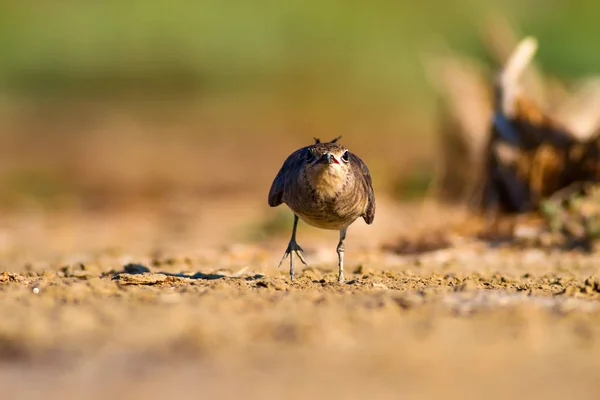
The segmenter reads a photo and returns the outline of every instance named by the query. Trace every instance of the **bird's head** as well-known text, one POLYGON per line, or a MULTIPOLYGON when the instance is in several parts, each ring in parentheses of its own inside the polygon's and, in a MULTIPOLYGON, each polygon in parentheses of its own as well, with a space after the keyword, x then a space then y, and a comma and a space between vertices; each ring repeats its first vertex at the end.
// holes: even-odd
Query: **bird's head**
POLYGON ((350 171, 350 155, 346 147, 336 143, 339 137, 329 142, 322 142, 315 138, 316 143, 310 146, 306 147, 304 168, 309 178, 311 185, 316 188, 325 188, 323 187, 335 188, 343 184, 346 180, 350 171))
POLYGON ((338 137, 329 142, 322 142, 318 139, 315 139, 316 143, 306 147, 305 158, 305 164, 306 168, 320 170, 331 168, 339 169, 343 170, 347 168, 350 161, 350 156, 348 150, 336 141, 342 137, 338 137))

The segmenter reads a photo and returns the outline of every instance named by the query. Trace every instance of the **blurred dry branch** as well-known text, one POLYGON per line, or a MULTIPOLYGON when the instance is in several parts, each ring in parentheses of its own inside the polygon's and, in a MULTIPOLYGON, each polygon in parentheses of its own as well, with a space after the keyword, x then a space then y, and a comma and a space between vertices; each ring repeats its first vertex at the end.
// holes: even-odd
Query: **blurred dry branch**
POLYGON ((437 176, 431 191, 440 201, 466 206, 481 223, 477 226, 493 230, 497 239, 501 232, 508 232, 511 237, 531 238, 569 247, 580 245, 589 248, 591 239, 597 237, 595 205, 600 199, 594 186, 600 179, 600 77, 583 79, 573 90, 567 90, 568 85, 530 66, 537 49, 537 40, 531 36, 516 42, 517 35, 502 19, 495 19, 484 33, 490 51, 503 65, 495 76, 486 73, 485 67, 476 60, 447 51, 444 55, 428 56, 424 63, 430 81, 439 94, 439 152, 437 176), (530 229, 525 228, 523 216, 530 214, 537 223, 541 211, 543 226, 530 229), (549 234, 560 234, 564 240, 556 240, 549 234), (539 235, 543 230, 550 236, 539 235))
POLYGON ((532 100, 520 84, 520 77, 534 55, 537 48, 537 42, 532 38, 527 38, 521 41, 498 76, 495 83, 495 106, 485 158, 482 181, 483 185, 481 200, 477 207, 491 213, 519 213, 538 209, 542 200, 556 192, 577 182, 596 181, 600 170, 597 135, 582 139, 573 133, 573 129, 549 114, 532 100))

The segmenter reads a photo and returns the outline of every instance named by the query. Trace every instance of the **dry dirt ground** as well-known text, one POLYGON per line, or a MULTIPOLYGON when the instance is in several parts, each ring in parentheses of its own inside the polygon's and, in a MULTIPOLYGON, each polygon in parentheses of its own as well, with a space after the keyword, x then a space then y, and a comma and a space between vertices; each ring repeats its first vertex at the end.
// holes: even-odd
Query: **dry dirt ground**
POLYGON ((600 289, 599 256, 534 249, 514 250, 472 240, 458 241, 454 247, 424 254, 400 255, 381 249, 400 235, 448 220, 452 212, 429 210, 381 199, 375 224, 367 227, 361 220, 348 232, 346 284, 336 283, 336 232, 321 232, 302 225, 297 239, 305 249, 309 267, 301 266, 296 282, 289 282, 286 268, 276 269, 290 231, 258 239, 250 233, 257 223, 275 212, 264 205, 266 200, 210 199, 194 203, 177 202, 159 209, 147 208, 118 211, 69 211, 50 213, 33 209, 3 213, 0 234, 0 378, 2 399, 95 399, 224 398, 277 399, 324 398, 478 398, 597 399, 600 379, 600 289))

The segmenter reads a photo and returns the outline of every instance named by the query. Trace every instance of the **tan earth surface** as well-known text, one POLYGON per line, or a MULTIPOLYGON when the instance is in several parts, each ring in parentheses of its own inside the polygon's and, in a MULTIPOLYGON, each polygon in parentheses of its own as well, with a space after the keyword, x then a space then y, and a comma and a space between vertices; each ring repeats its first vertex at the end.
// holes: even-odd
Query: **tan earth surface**
POLYGON ((296 282, 289 282, 287 265, 276 268, 288 240, 291 221, 283 210, 284 222, 276 234, 257 236, 258 226, 280 211, 269 209, 258 195, 247 200, 218 198, 117 211, 67 211, 51 213, 30 209, 2 214, 0 296, 0 382, 3 399, 118 399, 207 398, 291 399, 310 398, 479 398, 597 399, 600 379, 600 285, 598 256, 536 249, 518 250, 467 239, 457 240, 453 248, 403 256, 381 248, 405 235, 452 220, 453 211, 399 203, 381 197, 374 226, 357 221, 348 234, 346 284, 336 283, 336 234, 301 225, 297 240, 305 248, 308 267, 301 266, 296 282))

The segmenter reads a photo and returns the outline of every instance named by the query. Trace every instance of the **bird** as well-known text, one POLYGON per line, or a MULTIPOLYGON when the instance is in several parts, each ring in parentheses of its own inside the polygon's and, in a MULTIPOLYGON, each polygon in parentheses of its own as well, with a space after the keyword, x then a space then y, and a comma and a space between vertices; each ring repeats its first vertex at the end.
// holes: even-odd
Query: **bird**
POLYGON ((358 219, 362 217, 368 225, 372 224, 375 216, 376 204, 372 180, 369 169, 360 158, 338 142, 341 135, 327 142, 322 142, 317 137, 314 144, 300 148, 287 157, 273 181, 268 197, 268 203, 271 208, 285 203, 294 215, 291 238, 287 248, 277 268, 290 256, 290 279, 294 281, 294 253, 303 264, 307 264, 303 256, 303 250, 296 241, 296 232, 299 220, 321 229, 339 231, 339 241, 336 249, 338 256, 338 282, 344 283, 344 264, 345 240, 348 227, 358 219))

